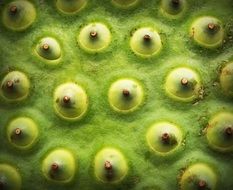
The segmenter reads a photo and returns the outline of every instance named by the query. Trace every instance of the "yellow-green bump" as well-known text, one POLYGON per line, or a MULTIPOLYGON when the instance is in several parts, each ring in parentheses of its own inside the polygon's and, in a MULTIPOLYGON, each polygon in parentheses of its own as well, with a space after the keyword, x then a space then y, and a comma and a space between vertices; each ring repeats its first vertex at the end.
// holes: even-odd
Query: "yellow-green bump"
POLYGON ((6 100, 13 101, 20 101, 24 99, 28 96, 30 88, 30 82, 27 76, 23 73, 19 71, 11 71, 13 72, 9 72, 3 79, 1 85, 1 94, 6 100))
POLYGON ((216 190, 217 184, 217 176, 215 172, 209 165, 202 163, 196 163, 196 164, 189 166, 184 172, 181 178, 180 183, 180 189, 183 190, 207 190, 211 189, 212 190, 216 190))
POLYGON ((10 144, 20 149, 28 149, 32 147, 36 141, 38 137, 38 132, 39 134, 38 128, 34 121, 30 118, 24 117, 20 117, 11 121, 9 125, 7 127, 7 137, 10 144))
POLYGON ((3 190, 21 190, 22 182, 21 176, 20 175, 16 168, 8 164, 2 163, 0 165, 0 189, 3 190))
POLYGON ((156 123, 152 126, 151 126, 147 132, 146 136, 147 142, 149 146, 154 152, 159 154, 161 155, 165 155, 174 151, 181 145, 182 139, 182 133, 178 126, 168 122, 158 122, 160 123, 156 123))
POLYGON ((185 10, 186 8, 186 2, 187 4, 186 0, 162 0, 161 5, 162 10, 168 17, 175 18, 179 17, 185 10))
POLYGON ((57 41, 56 39, 49 37, 45 37, 40 40, 36 46, 36 49, 35 49, 38 56, 42 58, 47 60, 52 61, 59 59, 61 56, 61 50, 60 45, 57 41))
POLYGON ((198 74, 194 71, 188 68, 182 67, 181 68, 177 68, 171 71, 168 75, 166 79, 165 88, 168 95, 172 98, 179 101, 188 102, 192 101, 197 98, 198 98, 200 92, 201 86, 201 82, 198 74))
POLYGON ((137 30, 136 30, 130 40, 130 46, 133 52, 138 55, 144 57, 150 57, 159 53, 162 48, 162 44, 160 36, 156 30, 152 28, 141 28, 137 30))
POLYGON ((193 38, 195 42, 201 46, 205 47, 206 48, 215 48, 220 46, 221 45, 222 45, 224 37, 224 30, 221 21, 214 17, 209 16, 205 16, 197 19, 192 23, 190 30, 190 34, 193 38))
POLYGON ((209 144, 212 148, 217 150, 221 152, 226 152, 233 151, 233 114, 229 112, 220 112, 211 119, 207 127, 207 132, 206 136, 209 144))
POLYGON ((62 84, 56 88, 54 95, 54 107, 57 114, 61 117, 65 119, 72 120, 78 120, 82 118, 86 112, 88 107, 88 100, 87 95, 83 88, 77 84, 73 83, 69 82, 71 83, 66 83, 62 84))
POLYGON ((128 166, 126 161, 122 153, 118 150, 114 148, 105 148, 98 152, 95 158, 94 165, 95 174, 98 180, 99 180, 106 183, 117 183, 123 180, 127 174, 128 170, 128 166))
POLYGON ((35 21, 36 15, 36 11, 33 4, 28 1, 24 0, 17 0, 7 4, 3 11, 2 19, 4 26, 12 30, 18 31, 22 31, 26 29, 35 21))
POLYGON ((43 174, 48 180, 61 183, 67 183, 71 182, 74 178, 76 167, 76 162, 74 157, 72 153, 68 150, 61 148, 60 148, 50 152, 44 159, 42 163, 42 170, 43 174))
POLYGON ((126 9, 129 8, 130 8, 136 5, 139 1, 140 0, 112 0, 112 2, 115 6, 126 9))
POLYGON ((84 8, 87 3, 87 0, 57 0, 56 3, 57 9, 66 14, 75 14, 79 12, 80 10, 84 8))
POLYGON ((87 51, 88 52, 93 52, 93 53, 102 51, 108 47, 111 41, 111 35, 110 31, 107 27, 107 26, 101 23, 93 23, 89 24, 81 29, 79 36, 78 34, 78 42, 81 48, 87 51))
POLYGON ((108 99, 111 106, 114 110, 122 113, 126 113, 131 112, 138 108, 141 103, 142 103, 144 98, 144 94, 143 89, 139 82, 136 82, 138 81, 132 79, 124 78, 125 79, 120 79, 114 82, 111 86, 108 93, 108 99))
POLYGON ((225 94, 230 97, 233 97, 233 62, 229 63, 222 69, 220 76, 220 81, 221 87, 224 93, 225 94))

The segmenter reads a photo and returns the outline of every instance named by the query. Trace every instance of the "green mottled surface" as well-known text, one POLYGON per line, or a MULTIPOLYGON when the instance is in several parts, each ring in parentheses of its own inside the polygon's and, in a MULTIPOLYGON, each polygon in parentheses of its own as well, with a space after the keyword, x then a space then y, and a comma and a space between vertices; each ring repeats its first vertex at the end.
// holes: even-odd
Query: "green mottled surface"
MULTIPOLYGON (((135 7, 128 10, 115 7, 110 0, 89 0, 84 8, 75 15, 64 15, 56 9, 55 1, 46 0, 32 1, 36 8, 37 16, 33 25, 23 32, 16 32, 6 29, 1 20, 0 25, 0 80, 10 71, 18 70, 26 73, 31 82, 30 94, 25 100, 19 103, 9 103, 0 97, 0 163, 6 163, 16 167, 22 178, 22 190, 64 190, 68 189, 97 190, 172 190, 179 189, 178 177, 181 173, 181 169, 197 162, 203 162, 209 164, 217 173, 218 182, 217 189, 231 190, 233 186, 232 176, 233 152, 221 153, 210 148, 202 131, 207 125, 209 119, 218 112, 225 111, 233 112, 232 99, 228 98, 223 94, 219 84, 219 77, 220 69, 228 62, 233 60, 233 0, 187 0, 187 12, 180 18, 174 20, 165 16, 160 9, 160 1, 156 0, 142 1, 135 7), (76 82, 85 89, 89 98, 89 108, 84 118, 80 121, 70 122, 58 117, 55 112, 53 102, 53 93, 57 86, 70 81, 76 82), (187 103, 175 101, 166 94, 164 84, 168 73, 173 69, 182 66, 197 70, 204 85, 204 96, 200 95, 200 100, 187 103), (138 110, 128 114, 121 114, 114 111, 108 103, 108 89, 117 78, 136 78, 143 85, 145 100, 138 110), (178 125, 182 128, 185 139, 180 150, 166 158, 154 154, 150 149, 146 141, 146 130, 157 121, 168 121, 178 125), (113 147, 119 149, 127 160, 129 169, 127 177, 119 184, 110 185, 99 182, 95 177, 93 168, 95 155, 104 147, 113 147), (78 164, 73 183, 66 185, 62 185, 46 180, 42 172, 42 161, 49 151, 59 147, 69 149, 74 155, 78 164), (224 45, 214 50, 202 48, 196 45, 189 33, 192 22, 199 17, 208 15, 213 16, 223 21, 226 36, 224 45), (32 149, 28 151, 17 150, 8 143, 6 132, 6 128, 9 122, 16 117, 29 117, 34 119, 38 126, 40 135, 38 141, 32 149), (77 37, 82 27, 93 22, 101 22, 108 26, 112 35, 111 43, 103 52, 96 54, 90 54, 81 49, 77 41, 77 37), (134 54, 130 48, 130 37, 135 30, 142 27, 154 27, 160 35, 163 45, 161 52, 153 58, 142 58, 134 54), (58 64, 52 65, 38 58, 34 50, 40 39, 47 36, 57 38, 62 50, 62 56, 58 64)), ((9 1, 3 0, 0 6, 0 12, 2 15, 4 5, 9 1)))

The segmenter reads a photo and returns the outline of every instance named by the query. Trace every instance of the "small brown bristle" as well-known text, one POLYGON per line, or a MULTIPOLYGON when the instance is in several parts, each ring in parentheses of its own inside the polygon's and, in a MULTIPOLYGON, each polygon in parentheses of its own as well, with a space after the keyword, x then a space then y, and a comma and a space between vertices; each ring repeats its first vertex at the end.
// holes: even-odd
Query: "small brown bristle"
POLYGON ((130 91, 126 89, 123 89, 122 94, 126 97, 130 96, 130 91))
POLYGON ((91 31, 90 34, 90 35, 92 38, 96 38, 98 35, 99 34, 95 31, 91 31))
POLYGON ((110 161, 106 161, 104 165, 105 169, 107 170, 111 170, 112 169, 112 165, 110 161))
POLYGON ((146 35, 145 34, 143 38, 144 40, 145 41, 150 41, 151 40, 151 36, 147 34, 146 35))
POLYGON ((70 97, 66 96, 63 97, 63 102, 65 103, 69 103, 70 101, 70 97))
POLYGON ((170 138, 170 135, 167 133, 163 133, 162 136, 162 141, 166 143, 169 142, 170 138))
POLYGON ((43 47, 44 50, 49 50, 49 45, 48 44, 44 44, 43 47))
POLYGON ((188 83, 188 79, 186 78, 182 78, 181 81, 182 86, 183 85, 187 85, 188 83))
POLYGON ((57 171, 59 169, 59 165, 57 163, 53 163, 51 166, 52 171, 57 171))
POLYGON ((203 188, 205 188, 207 184, 206 185, 206 181, 202 180, 201 179, 198 183, 198 187, 202 189, 203 188))
POLYGON ((233 128, 231 127, 227 127, 225 130, 225 134, 228 136, 233 136, 233 128))
POLYGON ((17 11, 17 7, 14 5, 10 7, 10 12, 12 13, 16 13, 17 11))
POLYGON ((209 23, 208 26, 209 31, 210 30, 214 30, 216 27, 217 26, 213 23, 209 23))
POLYGON ((172 4, 175 5, 179 5, 180 4, 180 0, 172 0, 172 4))
POLYGON ((15 134, 18 135, 19 135, 23 132, 22 131, 20 128, 16 128, 15 130, 15 134))

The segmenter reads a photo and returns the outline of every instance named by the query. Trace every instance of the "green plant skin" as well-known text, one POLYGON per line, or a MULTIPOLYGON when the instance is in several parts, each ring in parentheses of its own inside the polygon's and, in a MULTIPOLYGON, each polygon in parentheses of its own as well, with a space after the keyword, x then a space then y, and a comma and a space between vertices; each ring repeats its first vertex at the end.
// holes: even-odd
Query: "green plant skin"
MULTIPOLYGON (((15 165, 20 169, 23 190, 54 190, 78 189, 87 190, 148 190, 174 190, 179 188, 177 177, 181 168, 187 167, 196 162, 204 162, 214 167, 219 179, 217 189, 231 190, 233 184, 229 176, 233 175, 232 170, 229 166, 233 165, 232 152, 224 154, 210 148, 205 135, 201 133, 210 119, 217 113, 224 110, 233 112, 232 99, 223 94, 219 81, 220 67, 233 60, 233 48, 231 39, 233 14, 232 9, 232 0, 211 0, 191 0, 187 1, 187 10, 180 18, 171 19, 160 12, 160 3, 156 0, 143 1, 131 9, 122 9, 114 5, 108 0, 97 0, 89 1, 85 7, 75 15, 66 15, 57 10, 54 1, 40 1, 32 0, 37 12, 37 17, 33 25, 23 32, 17 32, 7 29, 0 21, 0 80, 10 71, 17 70, 24 72, 30 79, 31 85, 30 94, 23 102, 10 104, 0 97, 0 162, 15 165), (74 122, 69 122, 57 116, 54 111, 53 94, 57 86, 67 82, 75 82, 84 88, 89 98, 89 107, 84 118, 74 122), (167 96, 164 84, 167 76, 171 70, 180 67, 188 67, 199 72, 206 95, 199 101, 187 103, 176 101, 167 96), (182 151, 165 158, 158 157, 148 147, 145 134, 153 123, 165 120, 173 122, 182 127, 185 140, 182 151), (79 165, 72 183, 65 185, 61 185, 47 181, 41 172, 41 164, 44 157, 50 149, 67 147, 78 157, 79 165), (97 181, 94 174, 93 165, 94 158, 97 152, 106 146, 120 149, 127 160, 129 169, 127 177, 122 183, 115 185, 107 185, 97 181), (118 79, 128 77, 137 79, 143 85, 145 99, 139 110, 128 114, 118 114, 110 106, 108 100, 108 91, 112 83, 118 79), (30 152, 22 153, 11 148, 4 134, 5 128, 10 120, 19 116, 32 118, 39 124, 40 134, 38 144, 30 152), (220 19, 225 24, 226 42, 218 48, 209 50, 199 46, 195 43, 190 35, 190 26, 197 17, 210 15, 220 19), (92 22, 102 22, 109 28, 112 36, 110 45, 102 53, 92 54, 84 51, 77 43, 77 36, 82 28, 92 22), (137 29, 142 27, 151 27, 157 29, 163 43, 163 47, 159 55, 145 59, 134 54, 130 48, 130 42, 131 34, 137 29), (62 50, 62 58, 57 65, 46 64, 33 53, 39 39, 47 36, 53 37, 58 40, 62 50)), ((0 4, 0 14, 4 6, 0 4)), ((4 5, 10 1, 6 0, 4 5)))

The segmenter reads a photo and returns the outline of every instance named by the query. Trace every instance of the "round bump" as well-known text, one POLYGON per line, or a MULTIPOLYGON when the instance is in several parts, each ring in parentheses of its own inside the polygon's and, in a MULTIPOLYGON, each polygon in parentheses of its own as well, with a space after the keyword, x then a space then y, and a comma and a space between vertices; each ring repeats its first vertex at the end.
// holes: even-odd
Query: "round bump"
POLYGON ((19 190, 21 189, 22 181, 21 177, 19 173, 16 168, 15 168, 10 165, 6 164, 0 164, 0 189, 3 190, 19 190))
POLYGON ((87 3, 87 0, 67 0, 69 1, 65 0, 57 0, 56 3, 57 9, 66 14, 73 14, 77 13, 83 8, 84 8, 87 3))
POLYGON ((34 121, 32 119, 25 117, 19 117, 21 118, 17 118, 11 121, 7 128, 7 137, 10 144, 20 149, 28 149, 32 147, 36 141, 38 137, 38 128, 34 121))
POLYGON ((19 31, 21 31, 27 29, 34 21, 36 17, 36 11, 34 7, 29 1, 21 0, 16 0, 18 1, 14 1, 8 4, 3 11, 3 15, 2 20, 3 18, 3 24, 8 28, 12 30, 19 31))
POLYGON ((109 30, 104 24, 100 23, 91 23, 83 28, 80 33, 78 37, 78 41, 82 49, 83 49, 89 52, 99 52, 105 49, 109 46, 111 39, 111 34, 109 30))
POLYGON ((141 86, 137 81, 130 79, 120 79, 118 80, 112 84, 109 90, 108 95, 109 102, 113 109, 117 111, 125 113, 133 111, 138 108, 138 107, 142 102, 144 97, 143 90, 141 86))
POLYGON ((212 168, 211 169, 208 165, 201 163, 197 163, 187 168, 184 172, 181 178, 180 183, 181 190, 205 190, 209 189, 213 190, 216 189, 217 179, 216 173, 214 172, 212 168))
POLYGON ((175 125, 172 124, 168 122, 160 122, 155 124, 151 127, 149 129, 147 132, 146 136, 148 144, 153 151, 162 155, 165 155, 172 152, 178 148, 181 144, 182 140, 182 133, 180 129, 175 125))
POLYGON ((10 101, 19 101, 24 99, 28 96, 30 87, 30 83, 29 80, 25 74, 21 72, 17 71, 13 71, 9 73, 3 78, 1 85, 1 93, 4 98, 10 101))
POLYGON ((233 114, 228 112, 221 112, 216 115, 210 120, 207 128, 207 132, 206 136, 209 144, 212 148, 222 152, 228 152, 233 150, 233 114))
POLYGON ((126 9, 134 6, 140 1, 138 0, 112 0, 112 3, 118 7, 122 8, 126 8, 126 9))
POLYGON ((57 87, 54 94, 54 105, 56 113, 61 117, 65 119, 76 120, 81 119, 86 112, 88 107, 88 99, 86 93, 83 89, 83 88, 78 85, 74 83, 66 83, 57 87))
POLYGON ((175 16, 179 15, 184 12, 186 5, 186 0, 162 0, 161 7, 164 12, 170 16, 175 16))
POLYGON ((68 183, 72 181, 74 177, 76 168, 76 162, 72 153, 69 151, 65 149, 56 149, 49 153, 45 158, 42 163, 42 171, 44 175, 48 180, 63 183, 68 183))
POLYGON ((198 19, 193 22, 190 32, 193 37, 194 41, 198 43, 200 45, 207 48, 215 48, 221 45, 223 41, 224 37, 224 31, 222 25, 222 24, 218 19, 213 17, 206 16, 198 19))
POLYGON ((95 170, 95 174, 98 180, 99 180, 106 183, 116 183, 122 181, 125 177, 127 175, 128 169, 127 163, 124 157, 121 152, 120 153, 117 149, 111 148, 105 148, 98 152, 98 153, 95 158, 94 168, 95 170))
POLYGON ((200 89, 201 89, 201 84, 198 74, 192 70, 188 68, 178 68, 170 72, 166 79, 165 89, 169 96, 177 100, 185 102, 189 102, 197 98, 198 98, 200 89))
POLYGON ((160 37, 157 31, 151 28, 140 28, 135 32, 131 38, 130 43, 131 48, 134 53, 140 56, 145 57, 149 57, 155 55, 159 53, 162 47, 162 45, 160 37))
POLYGON ((40 57, 50 61, 59 59, 61 56, 61 49, 59 44, 56 39, 49 37, 45 37, 47 38, 42 38, 39 42, 36 47, 36 52, 40 57))
POLYGON ((233 62, 229 63, 222 69, 220 76, 220 84, 223 91, 227 96, 233 97, 233 62))

